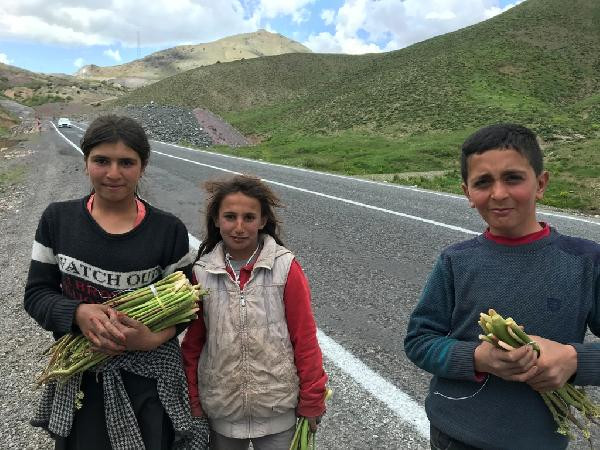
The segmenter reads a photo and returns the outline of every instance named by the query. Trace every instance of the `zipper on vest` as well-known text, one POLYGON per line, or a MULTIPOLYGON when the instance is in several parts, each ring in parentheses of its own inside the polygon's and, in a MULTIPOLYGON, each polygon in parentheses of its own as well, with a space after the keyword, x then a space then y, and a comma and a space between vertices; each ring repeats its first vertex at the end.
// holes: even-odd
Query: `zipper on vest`
POLYGON ((242 290, 240 293, 240 303, 242 307, 244 307, 246 306, 246 302, 244 293, 242 290))

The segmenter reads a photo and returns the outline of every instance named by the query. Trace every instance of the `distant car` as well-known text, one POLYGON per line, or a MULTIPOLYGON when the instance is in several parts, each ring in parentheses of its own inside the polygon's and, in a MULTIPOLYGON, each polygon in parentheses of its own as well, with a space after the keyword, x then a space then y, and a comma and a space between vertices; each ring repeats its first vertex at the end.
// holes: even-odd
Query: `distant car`
POLYGON ((58 123, 58 128, 67 127, 71 128, 73 126, 68 118, 59 118, 58 123))

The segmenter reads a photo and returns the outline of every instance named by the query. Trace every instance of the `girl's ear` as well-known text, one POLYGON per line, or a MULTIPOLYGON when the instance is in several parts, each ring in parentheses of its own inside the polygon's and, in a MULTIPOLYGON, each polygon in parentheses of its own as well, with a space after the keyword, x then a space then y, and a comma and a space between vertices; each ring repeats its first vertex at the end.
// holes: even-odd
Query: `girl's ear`
POLYGON ((261 231, 264 228, 267 222, 267 218, 266 216, 262 216, 261 219, 261 224, 259 228, 261 231))
POLYGON ((475 205, 470 198, 469 189, 468 191, 468 187, 464 181, 461 185, 463 191, 469 202, 469 206, 474 209, 475 205))

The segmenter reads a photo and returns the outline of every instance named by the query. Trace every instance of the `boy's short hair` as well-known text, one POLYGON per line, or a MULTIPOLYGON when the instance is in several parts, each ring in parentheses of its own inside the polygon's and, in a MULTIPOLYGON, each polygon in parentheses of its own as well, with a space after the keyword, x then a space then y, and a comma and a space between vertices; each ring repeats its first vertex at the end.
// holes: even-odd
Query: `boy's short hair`
POLYGON ((512 149, 517 151, 521 154, 528 160, 536 175, 539 176, 543 171, 543 155, 534 132, 523 126, 515 124, 505 123, 500 123, 481 128, 466 139, 462 146, 461 161, 461 174, 463 180, 466 184, 468 176, 468 159, 471 155, 484 153, 486 151, 496 149, 512 149))

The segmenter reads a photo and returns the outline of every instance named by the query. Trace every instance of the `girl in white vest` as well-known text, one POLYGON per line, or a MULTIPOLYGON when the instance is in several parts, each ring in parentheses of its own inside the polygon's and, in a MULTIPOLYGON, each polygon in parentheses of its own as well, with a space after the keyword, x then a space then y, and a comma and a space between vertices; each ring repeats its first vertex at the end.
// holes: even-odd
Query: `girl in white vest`
POLYGON ((293 436, 297 416, 306 417, 315 432, 325 409, 324 400, 327 376, 323 369, 322 355, 316 336, 316 326, 310 303, 310 291, 306 277, 294 256, 283 244, 279 236, 279 223, 273 210, 281 205, 277 196, 258 178, 243 175, 205 183, 208 199, 206 211, 206 230, 193 271, 196 282, 209 289, 209 294, 203 298, 199 319, 192 323, 183 341, 182 348, 193 415, 208 417, 211 426, 210 449, 247 450, 251 441, 255 450, 288 450, 293 436))

